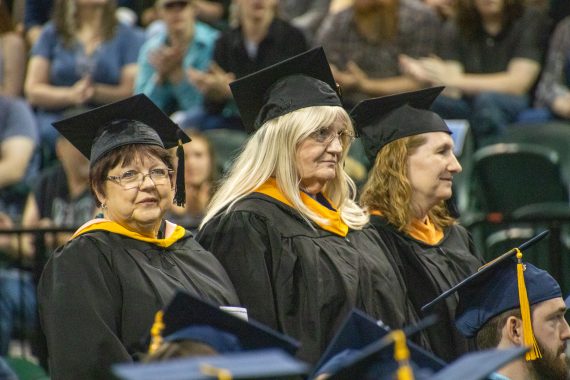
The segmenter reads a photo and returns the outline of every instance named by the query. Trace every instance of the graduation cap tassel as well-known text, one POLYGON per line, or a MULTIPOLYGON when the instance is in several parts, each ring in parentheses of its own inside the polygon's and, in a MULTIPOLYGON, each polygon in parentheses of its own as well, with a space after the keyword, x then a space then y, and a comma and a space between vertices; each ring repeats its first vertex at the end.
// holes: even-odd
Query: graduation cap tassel
POLYGON ((176 181, 174 201, 176 205, 184 207, 186 199, 185 188, 185 179, 184 181, 185 165, 184 152, 182 140, 178 139, 178 145, 176 151, 177 159, 178 161, 176 175, 176 181))
POLYGON ((149 354, 153 353, 159 348, 162 343, 162 332, 165 326, 163 320, 163 311, 159 310, 155 315, 155 319, 152 327, 151 328, 151 342, 149 346, 149 354))
POLYGON ((522 252, 517 248, 515 248, 517 260, 517 277, 519 296, 520 307, 523 326, 523 343, 530 348, 525 357, 528 362, 542 357, 540 350, 533 332, 532 325, 529 302, 526 287, 524 276, 524 266, 522 262, 522 252))
POLYGON ((405 333, 401 330, 396 330, 391 333, 394 340, 394 358, 398 363, 399 367, 397 371, 397 380, 414 380, 414 376, 411 368, 409 364, 410 352, 407 346, 406 341, 406 337, 405 333))
POLYGON ((231 372, 227 369, 223 368, 218 368, 206 363, 204 363, 200 365, 200 371, 207 376, 211 376, 214 377, 219 380, 232 380, 232 376, 231 372))

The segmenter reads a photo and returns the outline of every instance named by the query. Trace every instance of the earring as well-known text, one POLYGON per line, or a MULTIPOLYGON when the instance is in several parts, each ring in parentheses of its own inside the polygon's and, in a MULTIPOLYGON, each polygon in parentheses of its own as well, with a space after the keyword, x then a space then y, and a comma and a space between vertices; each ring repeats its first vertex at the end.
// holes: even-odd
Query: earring
POLYGON ((107 209, 107 205, 104 203, 101 204, 101 209, 105 211, 107 209))

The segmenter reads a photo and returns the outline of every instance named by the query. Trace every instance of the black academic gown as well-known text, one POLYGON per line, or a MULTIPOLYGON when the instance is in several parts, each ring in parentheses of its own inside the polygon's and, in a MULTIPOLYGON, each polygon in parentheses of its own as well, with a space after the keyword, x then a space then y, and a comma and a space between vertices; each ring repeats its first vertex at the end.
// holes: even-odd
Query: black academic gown
POLYGON ((41 324, 47 339, 51 379, 88 379, 101 378, 101 373, 113 363, 131 360, 142 340, 148 336, 156 312, 167 304, 179 288, 217 305, 239 305, 234 288, 223 268, 213 255, 202 248, 187 231, 183 237, 168 248, 161 248, 156 245, 106 231, 91 231, 77 237, 53 253, 44 270, 38 287, 38 298, 41 324))
MULTIPOLYGON (((465 228, 459 225, 452 225, 444 230, 444 236, 438 244, 434 245, 427 244, 398 231, 381 216, 371 215, 371 223, 376 229, 396 262, 406 282, 407 293, 415 308, 417 314, 421 316, 421 307, 429 302, 476 271, 484 263, 477 251, 471 237, 465 228)), ((453 323, 457 301, 457 297, 449 297, 440 307, 436 309, 441 319, 438 324, 426 331, 433 352, 445 361, 451 361, 469 350, 469 343, 459 332, 453 323)))
POLYGON ((236 203, 229 213, 222 212, 208 222, 197 235, 197 240, 220 260, 235 286, 242 303, 247 309, 250 317, 299 340, 302 345, 298 354, 300 358, 311 363, 316 362, 350 310, 355 307, 395 328, 400 328, 408 322, 412 307, 407 307, 402 279, 394 269, 393 264, 377 234, 371 226, 358 230, 349 230, 348 235, 343 237, 324 230, 318 226, 312 229, 296 210, 264 194, 253 193, 236 203))

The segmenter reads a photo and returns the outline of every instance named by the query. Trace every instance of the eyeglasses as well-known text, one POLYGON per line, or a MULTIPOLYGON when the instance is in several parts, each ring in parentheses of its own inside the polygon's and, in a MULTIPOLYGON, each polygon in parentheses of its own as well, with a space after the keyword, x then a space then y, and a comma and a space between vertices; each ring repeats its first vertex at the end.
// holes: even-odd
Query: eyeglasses
POLYGON ((338 137, 342 145, 346 146, 353 142, 356 136, 355 136, 354 132, 345 129, 337 131, 330 127, 321 128, 311 134, 310 137, 316 141, 323 144, 327 145, 331 143, 334 139, 338 137))
POLYGON ((171 1, 163 4, 162 7, 167 10, 182 9, 186 7, 189 3, 189 1, 180 0, 178 1, 171 1))
POLYGON ((149 177, 155 185, 164 185, 170 180, 170 176, 173 170, 165 168, 156 168, 149 171, 149 173, 145 174, 135 170, 130 170, 125 172, 118 176, 107 176, 106 180, 110 180, 120 185, 125 189, 137 188, 141 186, 147 176, 149 177))

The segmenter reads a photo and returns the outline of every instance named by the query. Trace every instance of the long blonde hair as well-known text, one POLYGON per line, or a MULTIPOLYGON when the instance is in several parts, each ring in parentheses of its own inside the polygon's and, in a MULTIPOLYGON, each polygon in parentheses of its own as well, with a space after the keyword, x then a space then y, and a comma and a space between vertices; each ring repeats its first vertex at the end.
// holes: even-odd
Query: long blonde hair
MULTIPOLYGON (((400 231, 408 232, 413 215, 412 195, 413 191, 408 178, 407 164, 410 156, 422 145, 426 142, 426 137, 420 134, 396 140, 385 145, 377 154, 374 166, 370 171, 368 179, 362 190, 359 203, 369 211, 375 210, 380 211, 385 219, 400 231)), ((450 216, 444 201, 429 209, 428 216, 434 225, 442 229, 455 223, 455 219, 450 216)))
MULTIPOLYGON (((313 212, 303 203, 299 193, 300 178, 297 167, 296 154, 299 143, 321 127, 330 125, 337 120, 341 121, 344 128, 353 131, 352 123, 344 108, 335 106, 315 106, 300 109, 268 121, 250 138, 218 190, 213 197, 208 210, 202 222, 201 227, 221 211, 230 212, 235 203, 262 185, 271 177, 275 177, 279 188, 309 225, 313 222, 326 224, 328 221, 313 212)), ((355 202, 356 186, 350 177, 344 172, 343 165, 350 146, 343 146, 342 158, 337 165, 335 178, 327 183, 323 191, 340 211, 342 220, 352 229, 361 229, 368 221, 368 216, 355 202)))

